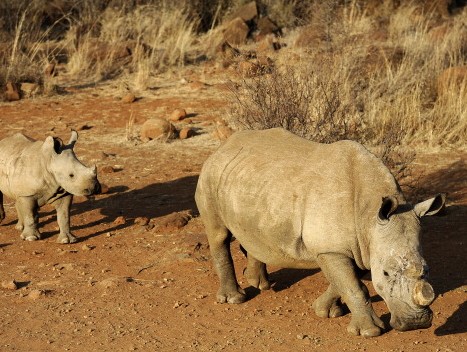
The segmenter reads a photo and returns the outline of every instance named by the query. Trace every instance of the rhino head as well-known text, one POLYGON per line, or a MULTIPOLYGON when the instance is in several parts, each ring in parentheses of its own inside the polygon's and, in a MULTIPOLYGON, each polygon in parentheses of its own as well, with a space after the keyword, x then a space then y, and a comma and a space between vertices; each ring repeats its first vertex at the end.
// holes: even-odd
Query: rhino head
POLYGON ((400 205, 395 197, 384 198, 379 212, 373 234, 370 243, 372 281, 376 291, 385 301, 391 313, 390 325, 395 329, 401 331, 431 327, 432 312, 429 307, 435 297, 432 286, 427 282, 428 274, 428 267, 421 255, 420 240, 420 218, 427 215, 434 215, 444 208, 445 198, 443 194, 412 206, 408 204, 400 205))
POLYGON ((78 138, 77 132, 73 130, 68 144, 64 145, 60 138, 47 137, 42 147, 42 151, 46 156, 49 161, 48 166, 48 170, 53 176, 58 184, 67 192, 74 195, 80 195, 85 196, 100 193, 101 186, 97 178, 97 170, 95 165, 89 168, 82 164, 77 158, 73 150, 75 144, 78 138))

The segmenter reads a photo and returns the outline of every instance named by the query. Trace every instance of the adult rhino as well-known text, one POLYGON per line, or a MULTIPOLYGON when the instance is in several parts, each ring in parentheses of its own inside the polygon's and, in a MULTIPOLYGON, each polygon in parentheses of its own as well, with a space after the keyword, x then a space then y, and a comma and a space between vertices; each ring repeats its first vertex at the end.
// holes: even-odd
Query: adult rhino
POLYGON ((247 252, 248 262, 245 274, 250 284, 261 289, 270 288, 265 264, 289 268, 310 268, 319 265, 331 285, 314 303, 315 313, 321 317, 336 317, 343 314, 341 299, 353 314, 347 331, 356 335, 379 336, 384 325, 372 308, 367 290, 357 273, 371 269, 373 284, 378 294, 383 297, 391 313, 391 326, 400 331, 431 327, 432 313, 429 307, 435 297, 432 287, 427 281, 428 269, 420 248, 420 217, 437 214, 444 206, 444 195, 440 195, 413 206, 406 202, 394 177, 381 161, 358 143, 351 141, 341 141, 331 144, 320 144, 303 139, 283 129, 277 128, 263 131, 244 131, 235 133, 205 162, 199 178, 195 198, 207 235, 213 260, 220 280, 220 288, 217 294, 218 302, 239 303, 245 301, 245 293, 237 284, 229 244, 233 235, 247 252))

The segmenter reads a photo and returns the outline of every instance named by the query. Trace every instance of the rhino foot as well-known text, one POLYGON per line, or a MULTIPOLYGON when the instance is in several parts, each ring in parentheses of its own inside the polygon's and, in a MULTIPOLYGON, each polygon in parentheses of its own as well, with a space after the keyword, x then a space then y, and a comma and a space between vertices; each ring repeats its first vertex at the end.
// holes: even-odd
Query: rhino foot
POLYGON ((258 272, 251 272, 247 267, 244 271, 244 275, 250 285, 261 290, 268 290, 272 287, 267 277, 267 272, 265 276, 264 273, 258 272))
POLYGON ((40 233, 36 230, 35 230, 31 233, 27 233, 23 232, 20 237, 24 240, 30 241, 34 241, 42 239, 40 233))
POLYGON ((344 315, 344 310, 341 303, 340 299, 340 295, 331 284, 328 288, 321 296, 319 296, 312 305, 314 309, 317 316, 324 318, 333 318, 338 317, 344 315))
POLYGON ((347 328, 348 332, 354 335, 360 335, 364 337, 373 337, 381 335, 381 332, 384 327, 384 323, 377 317, 375 313, 371 314, 373 315, 367 316, 368 315, 362 316, 356 316, 352 317, 351 321, 347 328))
POLYGON ((60 234, 57 239, 57 243, 66 244, 75 243, 77 242, 77 238, 73 235, 70 233, 66 234, 60 234))
POLYGON ((230 292, 226 292, 222 290, 222 289, 218 291, 217 296, 217 302, 222 303, 238 304, 246 301, 246 296, 244 290, 240 288, 237 288, 237 291, 230 292))
POLYGON ((23 231, 24 227, 22 223, 18 221, 19 222, 15 225, 15 229, 19 231, 23 231))

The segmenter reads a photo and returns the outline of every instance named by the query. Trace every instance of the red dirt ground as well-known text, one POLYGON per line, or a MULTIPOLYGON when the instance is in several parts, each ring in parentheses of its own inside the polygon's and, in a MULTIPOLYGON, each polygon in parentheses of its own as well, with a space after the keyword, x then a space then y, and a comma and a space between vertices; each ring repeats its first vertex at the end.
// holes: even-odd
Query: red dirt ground
MULTIPOLYGON (((76 147, 77 156, 87 165, 112 166, 116 172, 99 173, 99 179, 109 187, 109 191, 92 199, 76 197, 72 210, 72 227, 80 242, 70 245, 60 245, 55 242, 58 231, 52 207, 41 208, 40 219, 44 239, 36 242, 23 242, 14 228, 16 217, 13 200, 5 199, 7 217, 0 227, 0 282, 16 281, 19 289, 0 288, 0 351, 173 351, 187 348, 197 351, 461 351, 467 350, 465 237, 467 232, 467 153, 459 151, 420 153, 414 168, 425 197, 443 191, 449 192, 446 216, 424 219, 423 243, 425 256, 431 268, 431 281, 438 296, 432 306, 434 313, 433 327, 427 329, 400 333, 389 328, 381 337, 367 339, 350 335, 345 331, 351 315, 333 319, 322 319, 315 316, 310 304, 328 287, 320 270, 294 270, 268 268, 275 283, 272 290, 260 293, 247 285, 242 275, 245 261, 236 243, 232 244, 239 280, 250 298, 242 305, 215 304, 218 281, 213 269, 203 227, 197 213, 193 197, 199 172, 204 161, 221 143, 211 135, 217 118, 223 118, 226 92, 222 82, 189 85, 175 81, 169 85, 156 87, 151 93, 131 104, 123 104, 109 85, 69 89, 67 94, 0 104, 0 139, 19 131, 39 140, 52 133, 66 140, 72 127, 79 129, 80 137, 76 147), (198 134, 193 138, 166 143, 154 141, 142 143, 127 140, 126 127, 131 115, 135 118, 135 131, 148 117, 163 116, 179 106, 188 110, 191 122, 178 124, 197 128, 198 134), (139 216, 151 219, 149 226, 134 223, 139 216)), ((389 314, 385 304, 374 292, 370 281, 366 281, 373 296, 375 309, 388 326, 389 314)))

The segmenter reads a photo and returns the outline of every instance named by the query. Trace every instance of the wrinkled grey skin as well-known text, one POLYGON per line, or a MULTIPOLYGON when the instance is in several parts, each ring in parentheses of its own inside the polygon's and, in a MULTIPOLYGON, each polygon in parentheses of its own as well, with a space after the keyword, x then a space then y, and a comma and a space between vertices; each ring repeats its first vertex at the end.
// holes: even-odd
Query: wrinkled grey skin
POLYGON ((314 302, 315 313, 321 317, 336 317, 343 314, 342 301, 346 303, 353 315, 347 330, 356 335, 379 336, 384 325, 372 308, 366 286, 361 282, 357 271, 371 270, 374 288, 387 304, 392 316, 390 324, 397 330, 424 328, 431 326, 432 314, 429 306, 434 299, 433 289, 426 280, 428 271, 420 249, 420 217, 435 214, 444 207, 444 196, 440 195, 413 206, 406 202, 395 179, 381 161, 356 142, 342 141, 331 144, 319 144, 298 137, 282 129, 273 129, 262 131, 241 131, 232 136, 205 163, 200 174, 195 197, 207 234, 213 259, 220 281, 220 288, 217 295, 218 302, 239 303, 245 301, 245 295, 236 280, 229 244, 233 235, 247 252, 248 262, 245 275, 250 284, 261 289, 270 288, 265 264, 290 268, 310 268, 319 265, 330 283, 329 288, 314 302))
POLYGON ((0 141, 0 223, 5 217, 3 205, 3 194, 15 200, 18 218, 17 229, 22 232, 21 239, 32 241, 42 238, 38 228, 38 209, 45 204, 53 204, 57 213, 57 219, 60 230, 57 242, 62 243, 73 243, 77 241, 75 237, 70 231, 70 207, 74 195, 86 196, 99 193, 101 187, 97 179, 96 167, 88 168, 81 163, 75 156, 73 149, 78 137, 77 131, 72 131, 71 138, 66 146, 60 139, 49 136, 43 141, 36 141, 19 133, 0 141))

